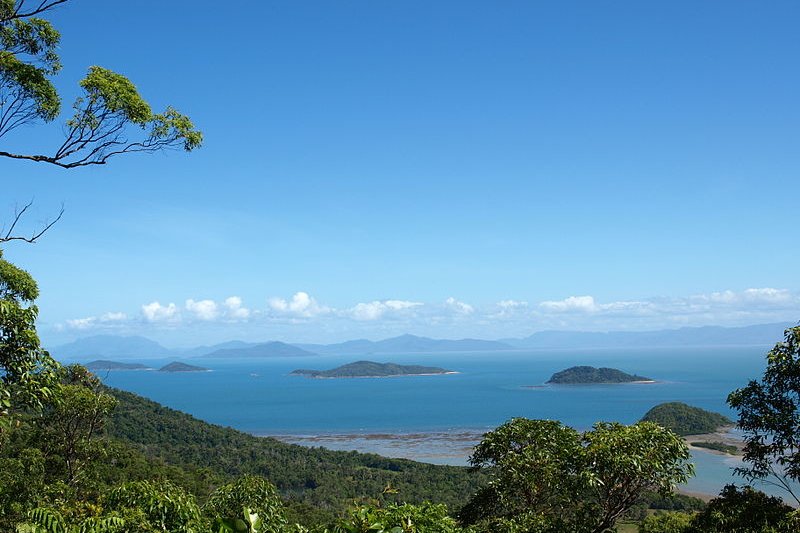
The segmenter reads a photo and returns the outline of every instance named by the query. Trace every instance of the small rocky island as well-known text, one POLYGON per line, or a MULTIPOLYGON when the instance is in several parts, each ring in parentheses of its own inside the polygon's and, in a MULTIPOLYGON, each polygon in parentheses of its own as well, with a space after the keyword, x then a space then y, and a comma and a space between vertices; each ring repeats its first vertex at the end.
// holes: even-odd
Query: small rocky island
POLYGON ((553 374, 547 384, 610 384, 633 383, 650 383, 654 381, 650 378, 624 372, 620 370, 606 367, 598 368, 587 366, 575 366, 553 374))
POLYGON ((162 372, 168 372, 172 373, 177 372, 204 372, 209 371, 209 369, 180 362, 173 362, 164 366, 157 371, 162 372))
POLYGON ((327 378, 367 378, 424 375, 431 375, 452 374, 456 372, 441 368, 416 365, 401 365, 393 363, 380 363, 369 361, 359 361, 328 370, 317 370, 301 369, 295 370, 290 374, 320 379, 327 378))
POLYGON ((85 366, 85 368, 93 372, 101 371, 120 370, 124 370, 128 371, 133 370, 152 370, 152 368, 140 363, 125 363, 106 360, 97 360, 89 362, 85 366))

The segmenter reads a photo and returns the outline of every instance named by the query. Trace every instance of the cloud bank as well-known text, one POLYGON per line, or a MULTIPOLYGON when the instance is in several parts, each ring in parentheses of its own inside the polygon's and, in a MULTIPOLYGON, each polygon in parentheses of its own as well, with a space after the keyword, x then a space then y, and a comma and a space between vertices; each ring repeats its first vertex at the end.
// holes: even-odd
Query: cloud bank
POLYGON ((239 295, 221 299, 187 298, 182 306, 157 300, 141 305, 139 313, 130 314, 118 311, 64 321, 56 326, 60 331, 125 330, 189 327, 195 324, 260 328, 293 327, 301 338, 304 331, 336 331, 351 339, 370 332, 423 332, 430 335, 456 334, 489 338, 521 336, 546 329, 589 330, 601 331, 659 329, 686 326, 717 325, 738 325, 797 320, 800 316, 800 293, 787 289, 764 287, 738 291, 728 290, 678 297, 656 297, 632 300, 602 301, 590 295, 569 295, 557 300, 546 299, 532 304, 526 299, 504 299, 488 304, 476 305, 451 296, 443 301, 428 303, 403 299, 377 299, 338 307, 321 303, 306 291, 298 291, 289 297, 269 296, 263 308, 249 309, 239 295))

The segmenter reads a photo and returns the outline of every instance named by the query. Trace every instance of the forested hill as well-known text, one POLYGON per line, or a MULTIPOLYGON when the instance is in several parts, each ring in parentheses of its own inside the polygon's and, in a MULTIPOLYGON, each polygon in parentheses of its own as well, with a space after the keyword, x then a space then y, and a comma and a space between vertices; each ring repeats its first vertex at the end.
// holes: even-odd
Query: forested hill
POLYGON ((356 498, 379 497, 387 486, 398 489, 398 493, 387 497, 396 501, 419 502, 426 500, 445 503, 455 510, 465 503, 483 480, 481 475, 469 472, 465 467, 442 466, 352 452, 339 452, 287 444, 271 438, 256 437, 236 430, 207 423, 134 394, 114 389, 109 389, 119 402, 107 427, 109 436, 129 443, 149 457, 187 470, 208 469, 215 474, 230 477, 252 473, 265 477, 275 484, 284 496, 316 506, 331 509, 342 509, 356 498))
POLYGON ((683 436, 711 433, 727 426, 733 426, 733 421, 721 414, 685 404, 681 402, 670 402, 657 405, 648 411, 641 420, 654 422, 683 436))

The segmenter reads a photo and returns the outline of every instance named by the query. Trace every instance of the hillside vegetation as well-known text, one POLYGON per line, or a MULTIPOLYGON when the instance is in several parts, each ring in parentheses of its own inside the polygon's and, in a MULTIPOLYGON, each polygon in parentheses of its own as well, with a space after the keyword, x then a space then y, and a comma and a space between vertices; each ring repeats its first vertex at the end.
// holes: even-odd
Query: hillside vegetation
POLYGON ((682 436, 691 435, 696 435, 714 432, 721 428, 734 425, 730 419, 721 414, 688 405, 681 402, 671 402, 658 405, 649 410, 641 420, 654 422, 682 436))
POLYGON ((455 509, 464 504, 486 478, 463 467, 434 465, 353 452, 340 452, 288 444, 269 438, 257 437, 229 428, 213 425, 128 392, 109 389, 118 401, 107 426, 108 436, 132 446, 149 458, 190 471, 206 469, 215 476, 227 479, 247 474, 257 474, 273 482, 284 497, 325 509, 342 509, 354 499, 379 496, 388 485, 398 492, 390 496, 390 500, 415 503, 427 500, 444 503, 455 509))

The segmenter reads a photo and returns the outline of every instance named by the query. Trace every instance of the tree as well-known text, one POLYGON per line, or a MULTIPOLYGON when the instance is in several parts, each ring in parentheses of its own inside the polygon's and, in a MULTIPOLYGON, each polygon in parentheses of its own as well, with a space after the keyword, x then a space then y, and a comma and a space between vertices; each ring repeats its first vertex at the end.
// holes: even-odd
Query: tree
POLYGON ((257 476, 246 475, 231 483, 218 488, 210 497, 203 509, 204 513, 212 520, 216 520, 218 524, 235 531, 236 526, 244 527, 246 532, 247 518, 252 514, 257 515, 260 522, 259 531, 263 533, 278 533, 283 530, 287 523, 281 499, 274 485, 265 479, 257 476))
MULTIPOLYGON (((16 159, 47 163, 66 168, 103 164, 116 155, 133 152, 153 152, 170 148, 181 148, 189 152, 202 144, 202 134, 196 130, 189 118, 170 107, 156 115, 127 77, 98 66, 92 66, 79 84, 84 93, 72 104, 73 114, 64 124, 65 140, 49 153, 24 153, 7 151, 0 148, 0 156, 16 159)), ((20 127, 41 122, 53 122, 61 113, 61 99, 50 79, 62 69, 57 49, 60 42, 60 35, 50 22, 39 17, 67 0, 37 0, 33 2, 22 0, 0 0, 0 139, 20 127)))
POLYGON ((718 497, 712 500, 705 510, 696 515, 687 529, 685 533, 785 533, 796 532, 800 523, 800 516, 779 498, 767 495, 748 486, 740 489, 733 485, 726 485, 718 497))
POLYGON ((11 424, 11 415, 16 411, 24 409, 41 409, 45 402, 52 397, 57 380, 55 370, 58 365, 41 346, 35 327, 38 309, 33 302, 38 296, 38 288, 36 283, 28 273, 3 259, 2 249, 0 252, 0 447, 4 432, 11 424))
POLYGON ((737 426, 745 432, 744 461, 750 465, 736 471, 750 481, 758 479, 782 488, 800 504, 800 496, 792 490, 791 481, 800 481, 800 326, 786 329, 783 343, 779 342, 767 355, 767 367, 760 381, 752 380, 746 387, 733 391, 728 398, 729 405, 738 412, 737 426))
POLYGON ((517 418, 486 434, 469 461, 474 467, 487 469, 492 477, 488 486, 477 494, 461 513, 462 521, 476 523, 485 530, 605 532, 612 529, 617 519, 652 490, 666 495, 678 484, 687 481, 693 472, 687 445, 675 434, 653 423, 641 422, 631 426, 614 423, 597 423, 592 430, 582 434, 556 421, 517 418))
POLYGON ((348 517, 342 520, 333 528, 333 533, 456 533, 463 531, 452 518, 448 516, 446 505, 425 503, 420 505, 402 504, 391 504, 386 507, 367 505, 360 506, 351 510, 348 517))
MULTIPOLYGON (((151 152, 179 147, 189 152, 202 144, 202 134, 195 129, 190 119, 170 107, 158 114, 154 113, 131 81, 119 74, 94 65, 79 83, 83 93, 74 103, 72 116, 65 121, 63 142, 46 155, 35 150, 25 153, 4 148, 6 137, 20 127, 53 122, 61 114, 61 99, 51 79, 61 70, 58 48, 61 36, 51 23, 41 17, 69 0, 0 0, 0 157, 52 164, 64 168, 106 164, 111 157, 130 152, 151 152)), ((16 410, 39 408, 52 393, 52 372, 59 365, 41 348, 35 327, 38 310, 33 303, 39 293, 36 283, 26 272, 4 260, 0 249, 0 446, 4 429, 12 423, 11 416, 16 410)), ((60 218, 64 210, 42 228, 27 235, 16 234, 17 226, 29 208, 29 203, 16 212, 9 225, 0 230, 0 244, 16 241, 35 242, 60 218)))
POLYGON ((80 365, 71 365, 60 370, 59 375, 62 381, 58 388, 55 401, 45 409, 42 416, 36 420, 36 425, 40 427, 39 438, 44 445, 45 455, 49 462, 49 474, 56 476, 69 487, 75 487, 85 483, 86 466, 104 456, 107 444, 102 438, 102 432, 107 418, 118 402, 113 396, 103 391, 97 378, 80 365))

